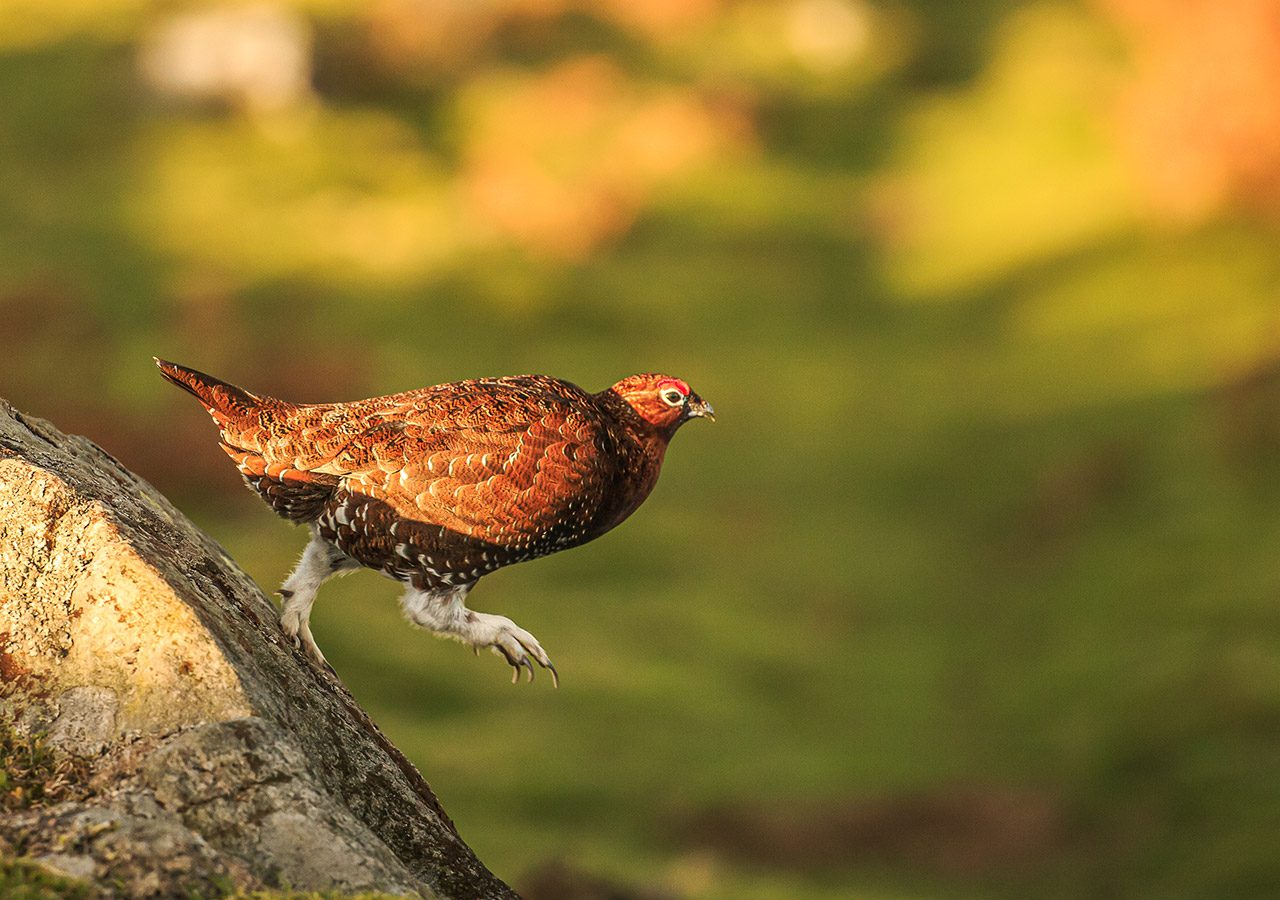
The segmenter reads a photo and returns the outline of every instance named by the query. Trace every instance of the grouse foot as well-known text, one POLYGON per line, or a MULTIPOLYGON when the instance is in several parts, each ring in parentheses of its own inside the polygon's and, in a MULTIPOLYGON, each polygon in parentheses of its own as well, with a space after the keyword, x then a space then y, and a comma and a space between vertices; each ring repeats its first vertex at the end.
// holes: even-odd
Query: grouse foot
POLYGON ((487 646, 497 655, 502 656, 513 669, 512 683, 518 683, 522 668, 527 669, 530 683, 534 680, 535 670, 532 663, 536 662, 551 673, 553 684, 558 688, 558 672, 536 638, 532 634, 516 625, 512 620, 501 616, 479 613, 474 613, 477 620, 474 624, 475 647, 487 646))

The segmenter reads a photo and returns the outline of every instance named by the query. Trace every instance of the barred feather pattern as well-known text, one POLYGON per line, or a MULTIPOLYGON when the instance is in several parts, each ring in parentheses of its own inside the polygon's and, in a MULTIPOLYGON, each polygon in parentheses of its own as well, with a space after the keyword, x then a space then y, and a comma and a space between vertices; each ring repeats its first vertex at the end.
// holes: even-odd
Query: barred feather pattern
POLYGON ((540 375, 467 380, 349 403, 294 404, 254 394, 185 367, 156 360, 166 378, 198 397, 221 431, 221 444, 250 486, 279 516, 314 525, 323 538, 352 560, 425 590, 471 584, 490 571, 590 541, 619 523, 638 507, 655 485, 670 435, 690 414, 648 397, 659 386, 677 384, 695 403, 702 403, 680 380, 652 374, 634 376, 603 392, 591 394, 568 382, 540 375))

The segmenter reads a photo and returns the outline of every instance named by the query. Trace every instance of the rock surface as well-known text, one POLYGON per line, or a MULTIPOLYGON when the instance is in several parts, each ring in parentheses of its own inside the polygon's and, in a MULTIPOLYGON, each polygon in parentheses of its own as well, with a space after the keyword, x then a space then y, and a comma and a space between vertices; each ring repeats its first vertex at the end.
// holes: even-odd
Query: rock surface
POLYGON ((44 421, 22 415, 0 399, 0 726, 23 734, 42 733, 55 751, 88 759, 88 775, 75 798, 0 815, 0 845, 113 894, 135 897, 209 895, 278 886, 309 890, 374 891, 428 897, 515 897, 465 846, 422 777, 376 728, 334 676, 316 668, 281 635, 274 606, 225 553, 152 488, 87 439, 62 434, 44 421))

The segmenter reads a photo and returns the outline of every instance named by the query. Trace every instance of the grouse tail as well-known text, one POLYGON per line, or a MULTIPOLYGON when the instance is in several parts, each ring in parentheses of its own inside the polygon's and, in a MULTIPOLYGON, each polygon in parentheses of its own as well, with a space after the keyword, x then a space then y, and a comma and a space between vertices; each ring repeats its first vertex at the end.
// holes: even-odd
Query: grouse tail
POLYGON ((211 415, 221 424, 237 420, 260 407, 263 401, 257 396, 239 387, 193 369, 154 357, 155 362, 164 378, 196 397, 211 415))

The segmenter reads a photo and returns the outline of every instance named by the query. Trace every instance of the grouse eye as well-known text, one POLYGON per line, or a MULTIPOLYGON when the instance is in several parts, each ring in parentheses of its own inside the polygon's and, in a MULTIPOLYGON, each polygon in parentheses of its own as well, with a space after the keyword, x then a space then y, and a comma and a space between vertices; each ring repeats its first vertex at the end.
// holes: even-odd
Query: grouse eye
POLYGON ((683 405, 685 397, 680 391, 674 388, 669 388, 662 391, 660 395, 662 400, 670 406, 679 406, 683 405))

